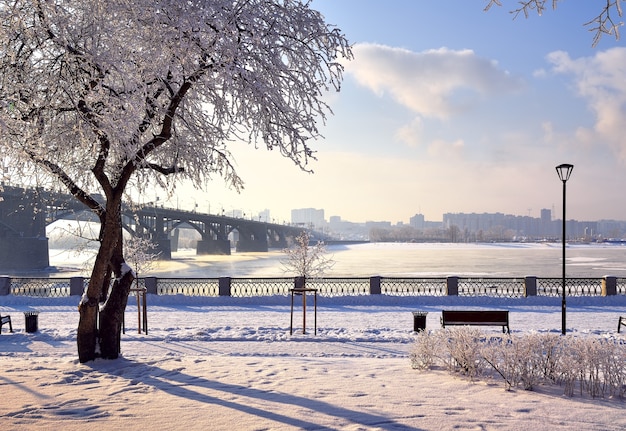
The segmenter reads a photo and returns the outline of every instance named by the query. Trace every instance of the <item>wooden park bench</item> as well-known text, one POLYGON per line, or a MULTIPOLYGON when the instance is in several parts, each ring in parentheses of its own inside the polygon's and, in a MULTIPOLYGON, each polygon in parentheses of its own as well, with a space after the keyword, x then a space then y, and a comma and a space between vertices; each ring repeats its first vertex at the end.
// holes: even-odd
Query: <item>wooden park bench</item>
POLYGON ((620 333, 620 329, 622 325, 626 326, 626 316, 620 316, 618 322, 618 333, 620 333))
POLYGON ((0 333, 1 333, 3 325, 8 323, 9 327, 9 331, 12 333, 13 331, 12 326, 11 319, 9 315, 5 315, 7 316, 0 316, 0 333))
POLYGON ((509 324, 509 310, 482 310, 478 311, 458 310, 443 310, 442 312, 441 321, 442 327, 457 325, 497 326, 502 326, 503 333, 510 333, 509 324))

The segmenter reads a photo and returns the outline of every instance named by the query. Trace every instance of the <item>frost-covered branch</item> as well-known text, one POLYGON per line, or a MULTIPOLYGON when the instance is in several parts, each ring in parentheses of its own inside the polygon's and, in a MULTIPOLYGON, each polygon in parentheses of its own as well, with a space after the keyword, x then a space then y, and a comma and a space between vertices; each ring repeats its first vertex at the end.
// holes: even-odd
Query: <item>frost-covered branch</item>
POLYGON ((281 261, 284 271, 305 279, 320 277, 334 266, 334 262, 332 258, 328 257, 325 245, 321 242, 311 245, 310 243, 311 239, 308 232, 304 231, 296 237, 293 246, 284 250, 285 255, 285 259, 281 261))
POLYGON ((55 175, 61 183, 65 185, 69 192, 78 200, 84 204, 100 217, 104 214, 104 208, 102 208, 101 204, 92 197, 84 192, 60 166, 48 160, 39 158, 35 153, 26 151, 28 153, 35 163, 42 165, 55 175))
POLYGON ((124 240, 124 254, 128 262, 134 270, 136 275, 140 273, 144 273, 154 268, 157 259, 159 258, 160 254, 157 250, 157 246, 148 239, 132 236, 124 240))
MULTIPOLYGON (((592 46, 597 46, 603 35, 614 35, 616 40, 620 40, 619 29, 624 23, 615 19, 615 13, 618 17, 622 17, 623 13, 621 3, 624 0, 605 0, 604 6, 600 9, 600 13, 593 19, 582 24, 589 27, 589 31, 594 32, 592 46)), ((520 6, 510 11, 516 19, 522 13, 527 19, 531 13, 537 13, 540 17, 545 12, 547 0, 518 0, 520 6)), ((487 0, 488 2, 484 9, 487 12, 493 5, 502 6, 502 0, 487 0)), ((560 0, 551 0, 552 9, 556 10, 560 0)))
POLYGON ((616 40, 620 40, 619 28, 623 25, 623 21, 616 21, 612 12, 614 10, 618 17, 622 17, 623 13, 621 5, 621 0, 606 0, 606 5, 599 15, 584 25, 589 26, 590 31, 594 32, 593 44, 594 48, 600 42, 602 35, 614 35, 616 40))
POLYGON ((5 133, 0 136, 0 147, 16 159, 25 148, 63 168, 89 194, 94 180, 102 187, 123 187, 140 167, 163 168, 146 170, 136 178, 146 184, 158 175, 175 173, 201 186, 213 174, 223 175, 234 187, 242 182, 232 163, 223 163, 229 143, 236 139, 277 150, 305 171, 314 154, 309 142, 319 136, 317 125, 331 111, 321 97, 324 91, 339 89, 342 73, 339 57, 351 58, 350 46, 339 30, 325 24, 321 15, 309 8, 309 3, 253 0, 200 2, 165 2, 158 0, 140 0, 130 3, 124 0, 35 2, 23 0, 0 0, 0 40, 6 48, 0 55, 0 125, 5 133))

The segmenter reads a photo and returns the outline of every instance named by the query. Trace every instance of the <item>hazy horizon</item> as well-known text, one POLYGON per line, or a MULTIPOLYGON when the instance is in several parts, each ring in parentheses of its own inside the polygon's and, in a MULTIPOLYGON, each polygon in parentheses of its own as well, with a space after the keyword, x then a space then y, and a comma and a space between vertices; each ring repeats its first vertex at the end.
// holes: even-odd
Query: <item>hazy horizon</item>
MULTIPOLYGON (((169 202, 186 209, 220 208, 253 214, 270 208, 272 218, 288 221, 291 208, 324 208, 328 216, 337 215, 354 222, 376 220, 405 221, 419 212, 432 221, 445 212, 498 212, 539 216, 540 208, 554 208, 553 214, 561 214, 562 188, 554 167, 566 162, 576 166, 567 185, 567 216, 577 220, 626 219, 626 202, 619 191, 626 182, 626 146, 621 125, 626 122, 626 43, 607 34, 592 48, 592 33, 583 24, 598 16, 603 5, 597 2, 559 2, 556 12, 549 7, 542 16, 512 17, 510 4, 483 12, 486 3, 455 0, 445 3, 402 0, 387 4, 370 0, 314 0, 310 6, 321 11, 329 23, 337 25, 354 45, 355 59, 346 66, 342 92, 329 94, 327 100, 334 112, 319 130, 326 138, 312 143, 318 160, 310 165, 315 174, 304 173, 276 153, 232 143, 237 168, 247 185, 241 194, 228 190, 219 178, 201 192, 183 187, 169 202)), ((144 196, 146 202, 155 200, 156 193, 144 196)))

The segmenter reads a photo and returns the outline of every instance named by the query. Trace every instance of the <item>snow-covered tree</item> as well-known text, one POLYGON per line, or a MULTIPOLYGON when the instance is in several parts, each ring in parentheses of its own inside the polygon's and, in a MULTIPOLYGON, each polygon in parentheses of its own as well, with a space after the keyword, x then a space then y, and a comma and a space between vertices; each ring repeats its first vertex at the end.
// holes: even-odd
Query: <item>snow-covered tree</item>
POLYGON ((154 269, 156 262, 160 255, 155 244, 148 239, 136 236, 129 236, 128 238, 124 238, 123 249, 124 247, 124 255, 130 266, 135 272, 136 277, 140 273, 144 273, 154 269))
POLYGON ((2 163, 29 184, 57 181, 98 216, 101 224, 98 253, 79 310, 80 317, 77 335, 78 356, 81 363, 101 357, 117 358, 122 316, 133 278, 123 254, 121 207, 127 190, 142 191, 156 184, 170 191, 177 180, 186 179, 200 187, 214 176, 220 176, 237 190, 244 184, 234 166, 228 143, 242 141, 276 150, 304 170, 315 155, 308 141, 318 136, 318 124, 330 112, 322 97, 325 91, 339 88, 343 71, 338 59, 352 57, 347 39, 304 0, 0 0, 0 156, 2 163), (111 291, 100 314, 100 332, 96 331, 98 303, 102 292, 111 291))
POLYGON ((311 245, 311 236, 307 231, 303 231, 295 239, 294 243, 291 247, 284 249, 285 259, 281 261, 284 271, 294 275, 302 280, 302 287, 305 287, 306 279, 320 277, 334 266, 334 260, 328 256, 326 248, 324 243, 320 241, 311 245))

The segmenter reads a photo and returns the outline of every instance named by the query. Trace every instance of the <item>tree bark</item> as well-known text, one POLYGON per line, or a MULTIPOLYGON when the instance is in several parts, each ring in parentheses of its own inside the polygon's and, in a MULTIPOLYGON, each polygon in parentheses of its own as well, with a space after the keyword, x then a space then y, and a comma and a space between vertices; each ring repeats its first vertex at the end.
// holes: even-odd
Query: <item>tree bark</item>
POLYGON ((112 287, 111 292, 100 312, 100 353, 102 358, 107 359, 117 359, 121 350, 120 346, 123 317, 132 284, 135 277, 132 271, 128 271, 115 280, 112 287))
POLYGON ((77 332, 77 342, 79 361, 83 363, 94 360, 99 356, 109 359, 114 359, 119 356, 120 346, 121 324, 127 300, 134 275, 125 264, 123 257, 122 243, 121 196, 113 196, 108 199, 106 211, 101 219, 100 245, 86 292, 84 293, 79 306, 79 324, 77 332), (117 276, 109 293, 110 279, 113 273, 117 276), (104 303, 103 310, 99 310, 100 303, 104 303))
POLYGON ((77 332, 77 344, 79 360, 82 363, 94 360, 96 358, 97 338, 98 301, 87 300, 79 305, 79 324, 77 332))
POLYGON ((103 286, 108 285, 107 274, 107 270, 115 243, 110 246, 110 238, 106 241, 102 241, 96 258, 87 289, 84 293, 79 306, 79 324, 77 332, 77 343, 79 362, 84 363, 96 359, 98 347, 98 309, 101 298, 103 294, 103 286))

